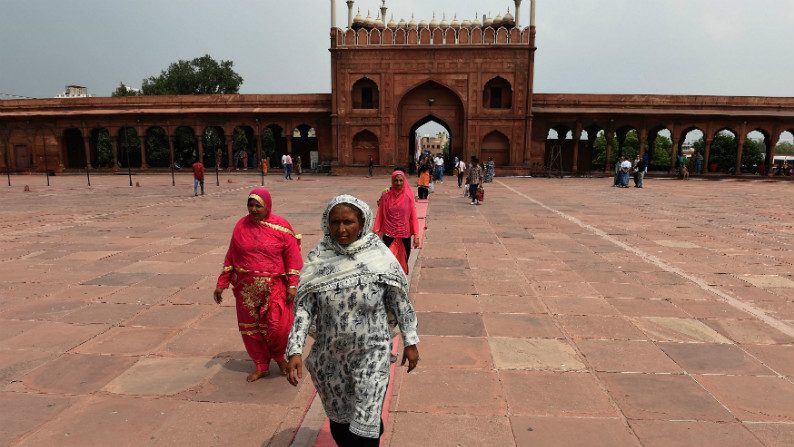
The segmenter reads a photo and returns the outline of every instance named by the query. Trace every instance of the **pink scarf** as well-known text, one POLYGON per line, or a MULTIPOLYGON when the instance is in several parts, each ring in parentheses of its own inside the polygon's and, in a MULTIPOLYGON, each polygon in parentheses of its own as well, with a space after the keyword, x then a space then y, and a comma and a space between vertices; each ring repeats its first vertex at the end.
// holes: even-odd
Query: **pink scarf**
POLYGON ((397 175, 401 175, 404 180, 403 186, 401 190, 397 190, 392 187, 387 191, 382 194, 374 224, 373 232, 380 234, 384 234, 396 238, 405 238, 417 234, 418 230, 418 222, 415 205, 413 192, 409 185, 408 180, 404 172, 398 170, 393 172, 391 176, 392 182, 397 175))

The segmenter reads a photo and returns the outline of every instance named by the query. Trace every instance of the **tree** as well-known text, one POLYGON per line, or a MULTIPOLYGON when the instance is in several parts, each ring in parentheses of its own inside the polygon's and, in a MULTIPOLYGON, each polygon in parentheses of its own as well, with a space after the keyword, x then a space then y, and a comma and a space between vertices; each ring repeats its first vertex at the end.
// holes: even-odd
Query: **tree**
POLYGON ((141 91, 137 89, 131 88, 127 86, 121 81, 116 90, 112 93, 112 97, 138 96, 141 96, 141 91))
POLYGON ((783 141, 778 143, 774 152, 778 155, 794 155, 794 143, 788 142, 783 141))
POLYGON ((152 76, 142 82, 142 95, 148 95, 237 94, 243 81, 242 77, 232 69, 233 61, 215 61, 209 54, 189 61, 181 60, 172 64, 158 76, 152 76))
POLYGON ((766 157, 766 144, 762 141, 748 138, 744 143, 742 153, 742 161, 743 169, 749 172, 756 172, 758 166, 762 165, 766 157))
POLYGON ((653 143, 653 147, 651 149, 651 156, 649 170, 657 170, 668 171, 671 165, 671 160, 672 142, 670 138, 658 134, 653 143))

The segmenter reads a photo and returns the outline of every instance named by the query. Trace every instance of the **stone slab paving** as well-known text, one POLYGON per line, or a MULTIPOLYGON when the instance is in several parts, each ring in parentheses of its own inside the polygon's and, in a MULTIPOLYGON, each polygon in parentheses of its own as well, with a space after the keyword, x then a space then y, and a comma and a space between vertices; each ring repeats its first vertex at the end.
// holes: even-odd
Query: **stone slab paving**
MULTIPOLYGON (((791 182, 647 180, 643 190, 609 188, 609 179, 507 179, 488 185, 485 205, 471 207, 451 181, 438 186, 431 199, 425 245, 414 270, 410 293, 419 313, 422 361, 417 372, 396 371, 384 446, 548 445, 625 446, 788 446, 794 443, 794 214, 780 203, 791 194, 791 182)), ((282 377, 269 377, 250 385, 244 381, 250 365, 237 332, 232 299, 217 307, 210 298, 233 224, 244 212, 245 193, 260 180, 253 174, 223 174, 220 187, 208 181, 206 197, 193 198, 191 176, 179 173, 172 188, 169 176, 135 175, 141 187, 128 188, 125 176, 93 176, 90 189, 82 176, 57 176, 48 189, 42 176, 13 176, 14 186, 1 191, 0 241, 0 407, 0 439, 1 445, 289 445, 314 395, 309 381, 294 389, 282 377)), ((276 212, 287 217, 304 236, 304 254, 320 240, 319 217, 324 201, 339 193, 352 193, 374 204, 388 178, 305 177, 298 183, 270 176, 265 180, 274 197, 276 212)))
POLYGON ((398 372, 387 439, 392 445, 709 446, 792 446, 794 399, 794 322, 791 309, 794 304, 794 212, 780 202, 793 193, 791 182, 681 181, 652 179, 641 189, 612 189, 607 181, 587 179, 506 179, 486 186, 486 203, 471 207, 454 185, 437 187, 431 198, 425 248, 417 266, 412 297, 419 313, 420 333, 430 331, 417 373, 398 372), (465 419, 476 414, 486 419, 465 419))
MULTIPOLYGON (((222 174, 221 185, 207 184, 207 196, 193 197, 191 175, 178 174, 173 188, 167 175, 136 175, 134 180, 142 186, 130 188, 124 176, 93 176, 90 189, 82 176, 57 176, 49 189, 38 176, 13 176, 13 187, 2 189, 0 202, 3 215, 0 230, 0 381, 0 445, 191 445, 288 446, 315 393, 309 379, 296 389, 278 375, 250 384, 244 380, 252 365, 245 352, 236 327, 233 299, 229 290, 222 306, 214 305, 212 293, 234 223, 246 213, 245 204, 248 191, 260 182, 255 174, 222 174), (32 192, 22 192, 22 185, 29 184, 32 192)), ((273 195, 275 212, 288 218, 303 236, 303 253, 307 253, 320 239, 319 217, 326 201, 339 193, 352 193, 373 204, 389 178, 367 179, 305 176, 299 183, 269 176, 264 180, 273 195)))

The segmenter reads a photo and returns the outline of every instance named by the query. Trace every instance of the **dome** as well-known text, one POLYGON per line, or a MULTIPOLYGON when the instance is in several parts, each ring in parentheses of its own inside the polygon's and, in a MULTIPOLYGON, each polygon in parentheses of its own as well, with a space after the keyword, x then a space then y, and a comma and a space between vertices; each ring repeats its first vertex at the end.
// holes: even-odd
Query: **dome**
POLYGON ((433 13, 433 16, 431 21, 429 25, 432 28, 436 28, 440 26, 440 24, 436 17, 435 13, 433 13))
POLYGON ((417 23, 415 20, 414 16, 412 15, 411 19, 408 24, 408 27, 413 29, 417 28, 417 23))
POLYGON ((509 8, 507 13, 503 18, 502 26, 514 26, 515 24, 515 20, 513 16, 510 13, 509 8))
POLYGON ((470 27, 472 26, 472 22, 468 19, 464 19, 464 20, 461 25, 463 27, 470 27))
POLYGON ((423 19, 419 23, 419 28, 428 28, 429 25, 427 21, 423 19))
POLYGON ((379 14, 375 21, 374 26, 378 29, 382 30, 386 27, 384 19, 380 17, 380 15, 379 14))
POLYGON ((405 28, 407 26, 407 22, 403 19, 405 18, 401 18, 398 24, 396 25, 400 28, 405 28))
POLYGON ((474 18, 476 19, 472 22, 472 26, 477 27, 482 27, 483 24, 481 23, 479 18, 474 18))
POLYGON ((367 16, 364 20, 364 24, 369 27, 374 27, 375 23, 375 20, 373 19, 368 10, 368 14, 367 16))
POLYGON ((445 13, 442 17, 442 19, 439 25, 440 27, 445 28, 449 27, 449 22, 446 20, 445 13))
POLYGON ((456 28, 454 29, 460 28, 461 25, 456 16, 455 14, 451 23, 451 27, 456 28))
POLYGON ((503 18, 501 15, 497 15, 494 19, 492 25, 495 28, 497 28, 503 25, 503 18))
POLYGON ((357 14, 354 18, 353 20, 353 24, 358 25, 363 25, 363 22, 364 20, 360 13, 360 8, 357 12, 357 14))
POLYGON ((486 27, 490 27, 494 25, 494 19, 490 17, 486 17, 483 23, 483 26, 486 27))
MULTIPOLYGON (((389 22, 388 23, 388 28, 395 29, 398 25, 396 21, 394 19, 393 15, 392 15, 389 22)), ((404 24, 404 21, 403 22, 404 24)))

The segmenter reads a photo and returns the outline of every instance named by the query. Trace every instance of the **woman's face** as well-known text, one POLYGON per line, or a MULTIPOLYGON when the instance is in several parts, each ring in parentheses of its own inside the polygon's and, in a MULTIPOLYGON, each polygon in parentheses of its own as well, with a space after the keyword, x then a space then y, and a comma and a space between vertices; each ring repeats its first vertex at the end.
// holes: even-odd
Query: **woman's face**
POLYGON ((403 176, 398 174, 393 177, 392 182, 392 187, 396 190, 398 191, 402 190, 404 184, 404 180, 403 176))
POLYGON ((329 223, 331 236, 339 245, 346 246, 358 240, 363 226, 360 215, 353 207, 344 204, 340 204, 332 208, 329 217, 329 223))
POLYGON ((249 214, 253 220, 258 222, 262 221, 265 217, 266 211, 265 207, 260 204, 259 202, 254 199, 248 199, 247 206, 249 214))

